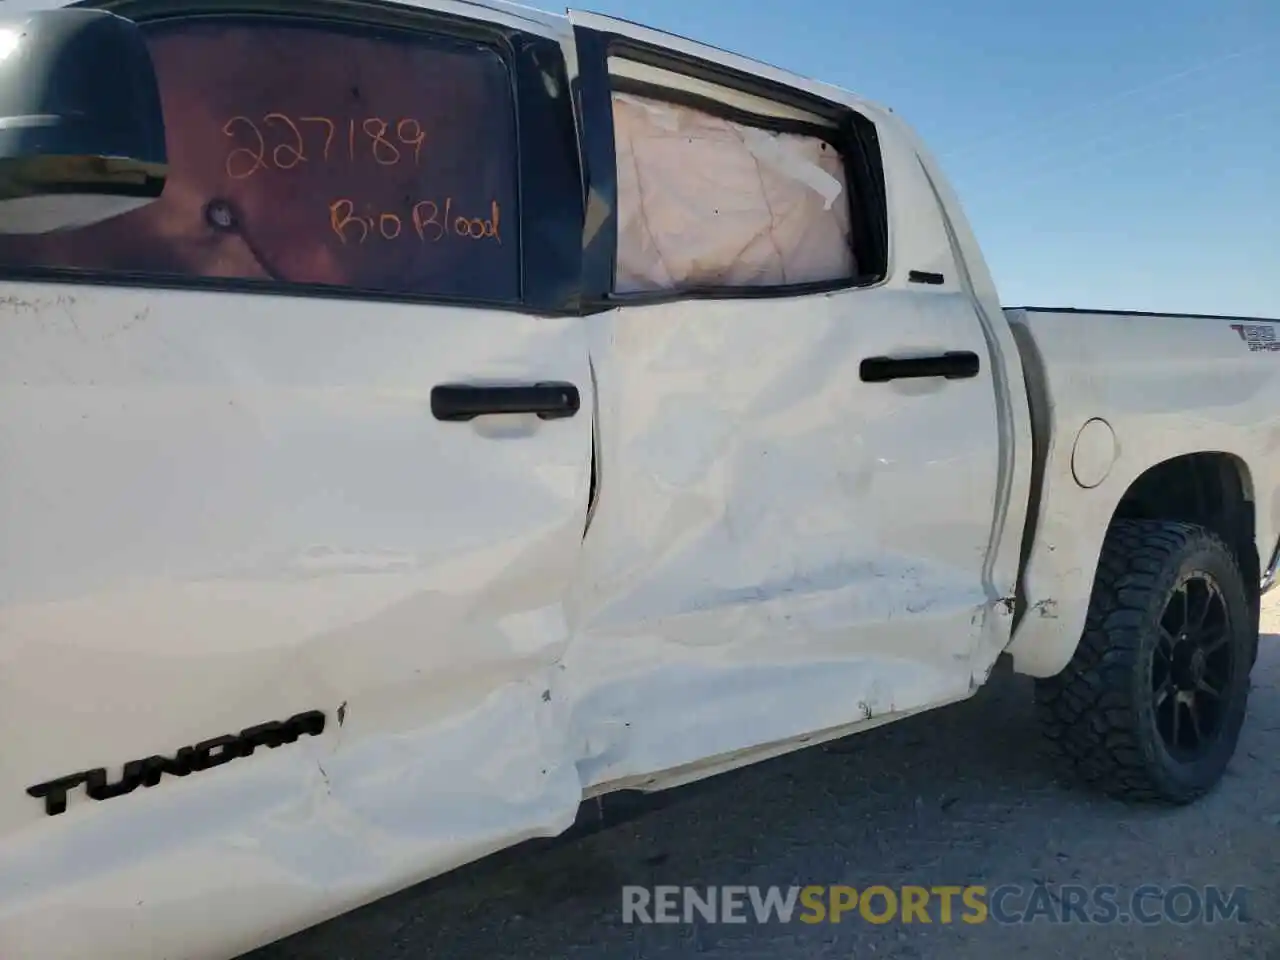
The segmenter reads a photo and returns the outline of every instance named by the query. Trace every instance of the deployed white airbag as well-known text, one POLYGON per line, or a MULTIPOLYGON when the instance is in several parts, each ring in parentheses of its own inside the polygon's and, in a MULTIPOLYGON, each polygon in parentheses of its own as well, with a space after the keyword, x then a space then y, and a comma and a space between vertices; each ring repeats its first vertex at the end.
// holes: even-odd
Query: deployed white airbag
POLYGON ((828 281, 853 276, 857 269, 850 242, 850 207, 843 161, 835 147, 818 137, 770 131, 723 119, 693 108, 629 94, 614 93, 613 108, 618 166, 618 251, 614 289, 622 293, 706 286, 760 286, 828 281))

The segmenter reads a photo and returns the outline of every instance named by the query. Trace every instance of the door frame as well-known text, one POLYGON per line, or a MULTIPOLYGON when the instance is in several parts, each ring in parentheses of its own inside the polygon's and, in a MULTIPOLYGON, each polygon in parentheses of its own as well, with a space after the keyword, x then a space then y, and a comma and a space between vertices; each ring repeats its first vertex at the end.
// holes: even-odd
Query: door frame
MULTIPOLYGON (((882 159, 875 124, 837 91, 718 49, 622 20, 569 10, 576 40, 578 76, 577 108, 583 166, 587 182, 587 215, 583 249, 583 298, 587 310, 606 310, 622 305, 696 299, 752 299, 789 297, 876 285, 887 277, 890 241, 882 159), (823 135, 836 141, 846 157, 846 172, 853 194, 865 203, 854 222, 856 255, 866 271, 856 278, 829 282, 789 284, 757 289, 737 287, 651 292, 621 295, 613 293, 617 244, 617 168, 611 94, 618 87, 608 61, 619 56, 633 63, 734 92, 770 108, 729 111, 717 103, 717 113, 738 112, 743 120, 823 135)), ((710 99, 663 88, 664 99, 687 99, 694 105, 711 103, 710 99)), ((656 86, 626 77, 622 85, 639 93, 656 86)))

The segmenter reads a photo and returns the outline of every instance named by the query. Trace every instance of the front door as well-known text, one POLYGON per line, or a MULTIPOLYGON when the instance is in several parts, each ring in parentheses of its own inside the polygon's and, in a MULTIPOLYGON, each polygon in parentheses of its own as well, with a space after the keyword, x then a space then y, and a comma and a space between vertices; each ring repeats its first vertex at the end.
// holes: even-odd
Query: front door
MULTIPOLYGON (((559 33, 515 13, 439 18, 428 9, 362 10, 357 24, 343 4, 300 4, 286 16, 173 15, 171 5, 114 4, 144 25, 161 83, 172 172, 158 203, 72 233, 0 238, 0 727, 10 731, 0 764, 0 833, 8 843, 0 899, 17 912, 26 898, 63 897, 63 880, 109 860, 122 871, 150 857, 172 869, 170 933, 195 942, 220 913, 235 912, 241 929, 275 929, 275 901, 324 890, 322 910, 536 832, 556 831, 574 816, 581 792, 544 695, 569 635, 561 606, 582 542, 590 485, 593 399, 588 354, 573 300, 580 265, 581 185, 559 33), (279 744, 255 727, 320 714, 324 721, 279 744), (84 771, 101 771, 54 790, 40 786, 84 771)), ((95 926, 86 921, 82 953, 94 951, 95 926)))

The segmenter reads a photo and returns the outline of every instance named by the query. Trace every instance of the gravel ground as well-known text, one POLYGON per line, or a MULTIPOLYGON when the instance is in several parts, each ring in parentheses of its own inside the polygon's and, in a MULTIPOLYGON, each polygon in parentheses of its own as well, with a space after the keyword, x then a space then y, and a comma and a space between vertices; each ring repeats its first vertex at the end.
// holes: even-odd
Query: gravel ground
POLYGON ((247 955, 241 960, 625 960, 859 958, 987 960, 997 952, 1035 958, 1280 958, 1280 627, 1280 605, 1266 613, 1249 714, 1239 751, 1220 788, 1200 803, 1178 810, 1130 808, 1057 783, 1041 750, 1026 679, 1000 672, 970 701, 710 781, 707 789, 636 821, 515 863, 473 865, 247 955), (964 924, 920 923, 869 924, 853 913, 838 923, 625 925, 620 918, 623 884, 755 885, 1023 885, 1116 885, 1122 905, 1139 884, 1245 887, 1245 909, 1238 919, 1205 922, 964 924))

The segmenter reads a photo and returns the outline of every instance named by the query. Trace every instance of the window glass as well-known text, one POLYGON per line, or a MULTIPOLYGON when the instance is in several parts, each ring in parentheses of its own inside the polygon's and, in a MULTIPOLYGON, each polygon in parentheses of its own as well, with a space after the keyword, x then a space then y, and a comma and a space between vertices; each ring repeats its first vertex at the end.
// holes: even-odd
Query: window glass
POLYGON ((161 89, 171 170, 163 197, 154 204, 87 228, 32 237, 0 237, 0 267, 46 267, 159 277, 229 278, 326 285, 392 294, 433 295, 508 302, 519 299, 517 160, 511 83, 500 55, 480 45, 436 37, 361 34, 331 25, 201 19, 158 22, 145 26, 161 89))
POLYGON ((818 136, 748 125, 687 106, 623 92, 613 93, 613 113, 618 170, 618 241, 615 288, 618 292, 664 291, 694 288, 763 287, 852 279, 858 271, 851 240, 851 202, 843 158, 832 144, 818 136))

